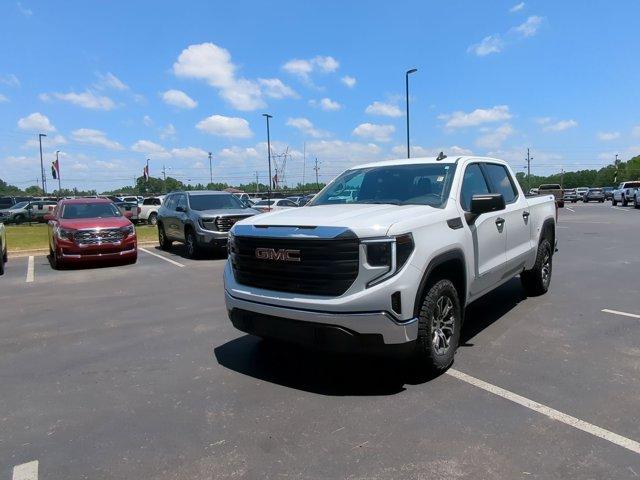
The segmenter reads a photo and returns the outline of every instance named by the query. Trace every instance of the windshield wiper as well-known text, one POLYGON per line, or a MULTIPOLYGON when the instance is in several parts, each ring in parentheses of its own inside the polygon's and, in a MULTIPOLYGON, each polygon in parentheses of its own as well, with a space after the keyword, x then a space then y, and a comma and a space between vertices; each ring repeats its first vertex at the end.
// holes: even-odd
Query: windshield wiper
POLYGON ((353 203, 370 204, 388 204, 400 206, 401 202, 397 200, 389 200, 381 201, 383 200, 379 201, 363 201, 355 202, 353 203))

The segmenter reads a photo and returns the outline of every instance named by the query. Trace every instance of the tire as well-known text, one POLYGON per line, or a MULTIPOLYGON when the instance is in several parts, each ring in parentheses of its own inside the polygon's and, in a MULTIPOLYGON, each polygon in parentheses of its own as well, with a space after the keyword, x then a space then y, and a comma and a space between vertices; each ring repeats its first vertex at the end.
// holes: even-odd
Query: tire
POLYGON ((584 198, 583 203, 589 203, 589 200, 585 199, 584 198))
POLYGON ((49 255, 50 263, 53 269, 56 270, 60 270, 63 268, 63 264, 61 260, 58 256, 56 252, 50 246, 49 249, 49 255))
POLYGON ((164 227, 161 223, 159 224, 158 225, 158 236, 160 248, 163 250, 168 250, 170 249, 172 245, 172 241, 167 238, 165 230, 164 231, 164 227))
POLYGON ((604 203, 604 200, 600 200, 599 203, 604 203))
POLYGON ((21 215, 17 215, 14 219, 15 224, 18 225, 24 222, 27 219, 23 216, 25 215, 19 214, 21 215))
POLYGON ((615 199, 616 198, 612 198, 612 206, 617 206, 617 202, 618 203, 615 199))
POLYGON ((459 341, 463 317, 457 290, 450 280, 443 279, 437 282, 428 290, 423 299, 420 309, 418 323, 418 334, 416 342, 415 358, 417 370, 421 373, 436 374, 441 373, 452 365, 459 341))
POLYGON ((577 200, 572 200, 571 203, 577 203, 577 200))
POLYGON ((2 250, 3 248, 1 243, 0 246, 0 252, 2 253, 0 256, 0 276, 4 275, 5 269, 5 264, 7 260, 7 253, 2 250))
POLYGON ((564 208, 564 201, 560 201, 562 202, 559 202, 558 207, 560 208, 564 208))
POLYGON ((547 292, 550 284, 552 272, 552 268, 553 250, 550 241, 545 237, 540 243, 537 252, 536 260, 534 266, 531 270, 526 270, 521 273, 521 282, 525 291, 528 296, 538 296, 547 292))
POLYGON ((622 205, 626 207, 628 205, 628 201, 625 196, 622 196, 622 205))
POLYGON ((151 213, 148 218, 147 222, 151 225, 157 225, 157 214, 155 213, 151 213))
POLYGON ((198 245, 196 236, 194 231, 190 228, 185 231, 185 244, 186 256, 191 259, 195 259, 199 257, 200 250, 198 245))

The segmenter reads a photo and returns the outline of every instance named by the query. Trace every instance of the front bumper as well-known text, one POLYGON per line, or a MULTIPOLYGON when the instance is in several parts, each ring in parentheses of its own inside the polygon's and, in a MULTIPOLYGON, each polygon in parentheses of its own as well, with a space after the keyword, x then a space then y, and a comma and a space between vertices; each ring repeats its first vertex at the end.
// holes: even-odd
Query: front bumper
POLYGON ((225 300, 230 319, 236 328, 247 333, 278 338, 304 344, 312 344, 321 348, 344 350, 358 349, 360 345, 364 350, 373 349, 377 346, 407 344, 416 341, 418 329, 418 321, 416 317, 405 321, 398 321, 385 311, 361 312, 331 312, 292 308, 245 300, 233 296, 225 289, 225 300))
POLYGON ((73 242, 58 239, 55 246, 57 254, 62 261, 72 263, 76 263, 113 260, 122 259, 131 259, 137 257, 137 237, 129 237, 119 242, 110 242, 101 244, 83 245, 79 245, 73 242))
POLYGON ((228 236, 228 231, 224 232, 206 230, 199 228, 196 231, 196 235, 197 241, 200 246, 207 247, 226 247, 228 236))

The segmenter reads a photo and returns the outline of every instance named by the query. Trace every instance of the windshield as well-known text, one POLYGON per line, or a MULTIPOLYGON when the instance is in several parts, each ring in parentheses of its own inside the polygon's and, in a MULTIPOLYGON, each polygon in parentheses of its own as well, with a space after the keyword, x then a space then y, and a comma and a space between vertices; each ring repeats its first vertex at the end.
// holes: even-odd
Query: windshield
POLYGON ((66 219, 100 218, 119 217, 122 215, 115 205, 111 203, 88 203, 84 204, 68 204, 64 206, 61 218, 66 219))
POLYGON ((348 170, 335 179, 307 205, 312 206, 334 204, 383 204, 406 205, 428 205, 433 207, 442 208, 447 200, 456 166, 451 163, 432 163, 426 164, 392 165, 348 170))
POLYGON ((231 194, 214 194, 208 195, 189 195, 189 204, 191 209, 198 211, 224 209, 243 209, 248 207, 231 194))
POLYGON ((11 209, 21 209, 26 207, 29 203, 30 202, 25 201, 24 202, 20 202, 12 206, 11 209))
POLYGON ((560 185, 556 184, 548 184, 544 185, 539 186, 539 190, 556 190, 561 189, 560 185))
POLYGON ((254 204, 257 206, 265 206, 273 204, 275 202, 272 200, 261 200, 254 204))
POLYGON ((593 188, 595 189, 590 189, 590 192, 598 193, 602 193, 604 191, 600 188, 593 188))
POLYGON ((622 188, 639 188, 640 186, 640 182, 626 182, 623 186, 622 188))

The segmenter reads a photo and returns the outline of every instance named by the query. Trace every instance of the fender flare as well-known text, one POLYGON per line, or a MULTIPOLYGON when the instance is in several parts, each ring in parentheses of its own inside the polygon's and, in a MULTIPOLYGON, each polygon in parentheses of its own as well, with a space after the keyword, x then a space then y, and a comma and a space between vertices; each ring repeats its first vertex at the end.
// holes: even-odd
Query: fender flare
POLYGON ((552 218, 547 218, 543 223, 540 231, 540 235, 538 239, 538 246, 544 237, 544 233, 548 228, 551 232, 552 238, 550 239, 553 249, 556 235, 556 221, 552 218))
POLYGON ((463 309, 466 302, 467 284, 466 259, 463 251, 459 248, 453 248, 437 255, 432 259, 430 261, 421 279, 414 301, 414 314, 417 315, 419 313, 421 300, 424 295, 430 277, 435 268, 444 263, 453 260, 457 260, 461 262, 463 270, 462 274, 464 281, 464 291, 458 292, 460 297, 460 303, 463 309))

